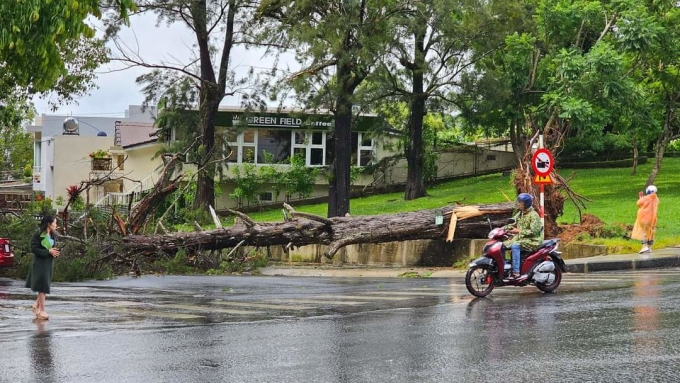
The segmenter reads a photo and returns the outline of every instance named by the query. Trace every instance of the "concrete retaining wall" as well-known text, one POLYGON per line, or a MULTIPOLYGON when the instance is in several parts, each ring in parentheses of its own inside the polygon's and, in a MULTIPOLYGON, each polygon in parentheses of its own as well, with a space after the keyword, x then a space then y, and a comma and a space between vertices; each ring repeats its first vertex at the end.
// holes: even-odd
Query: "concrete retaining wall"
MULTIPOLYGON (((339 251, 331 261, 324 256, 327 246, 323 245, 310 245, 297 248, 287 251, 278 246, 269 248, 270 259, 275 262, 333 264, 388 266, 395 266, 406 267, 413 266, 436 267, 449 267, 455 264, 466 262, 479 256, 487 239, 459 239, 449 243, 444 240, 419 240, 392 242, 377 244, 360 244, 347 246, 339 251)), ((565 259, 586 257, 605 254, 607 249, 603 246, 571 244, 559 247, 565 259)))

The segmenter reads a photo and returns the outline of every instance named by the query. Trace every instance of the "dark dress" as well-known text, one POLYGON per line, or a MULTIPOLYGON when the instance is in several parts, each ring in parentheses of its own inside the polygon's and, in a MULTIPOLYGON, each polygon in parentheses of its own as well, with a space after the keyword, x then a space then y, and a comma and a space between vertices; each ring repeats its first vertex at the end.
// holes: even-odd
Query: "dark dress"
POLYGON ((53 271, 53 261, 54 257, 50 254, 48 250, 41 242, 42 240, 40 230, 31 237, 31 251, 33 255, 25 286, 35 292, 49 294, 53 271))

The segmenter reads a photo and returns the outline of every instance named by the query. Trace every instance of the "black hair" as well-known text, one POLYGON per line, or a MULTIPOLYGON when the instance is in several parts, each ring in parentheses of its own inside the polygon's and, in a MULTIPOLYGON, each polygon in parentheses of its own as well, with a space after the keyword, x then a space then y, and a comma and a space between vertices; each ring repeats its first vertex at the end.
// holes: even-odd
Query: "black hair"
POLYGON ((45 232, 46 231, 48 226, 56 220, 56 217, 51 215, 45 215, 42 219, 40 225, 40 230, 41 232, 45 232))

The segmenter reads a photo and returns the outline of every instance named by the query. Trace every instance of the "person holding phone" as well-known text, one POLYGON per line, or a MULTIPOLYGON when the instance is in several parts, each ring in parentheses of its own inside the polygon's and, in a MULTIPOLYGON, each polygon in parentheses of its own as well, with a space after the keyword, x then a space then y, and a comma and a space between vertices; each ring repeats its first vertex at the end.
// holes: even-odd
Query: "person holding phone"
POLYGON ((57 228, 57 218, 51 215, 47 215, 42 218, 39 230, 31 237, 31 251, 33 255, 25 286, 38 294, 36 301, 33 305, 33 311, 37 319, 44 320, 50 319, 48 315, 45 311, 45 304, 46 294, 50 294, 50 289, 53 272, 53 262, 60 254, 59 249, 55 247, 55 231, 57 228))

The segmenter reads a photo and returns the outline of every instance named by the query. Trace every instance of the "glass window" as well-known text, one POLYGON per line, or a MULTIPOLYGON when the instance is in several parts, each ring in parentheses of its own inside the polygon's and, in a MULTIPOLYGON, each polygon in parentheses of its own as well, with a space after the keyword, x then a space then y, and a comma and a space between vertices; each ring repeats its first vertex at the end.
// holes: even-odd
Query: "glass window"
POLYGON ((254 145, 255 141, 256 131, 251 129, 247 130, 246 129, 243 133, 243 142, 246 143, 253 143, 254 145))
POLYGON ((242 151, 242 163, 255 163, 255 146, 243 146, 242 151))
POLYGON ((362 167, 371 164, 372 160, 372 150, 360 150, 359 165, 360 166, 362 167))
POLYGON ((304 132, 296 131, 294 133, 294 141, 296 145, 304 145, 306 142, 306 136, 304 132))
POLYGON ((311 148, 310 150, 310 154, 309 165, 316 166, 320 166, 324 165, 324 152, 323 148, 311 148))
POLYGON ((225 159, 227 162, 236 163, 238 160, 238 145, 231 144, 231 145, 228 144, 225 149, 225 159))
POLYGON ((373 140, 367 134, 363 133, 352 133, 352 138, 351 145, 352 143, 351 166, 366 166, 372 163, 373 155, 373 140))
POLYGON ((291 153, 291 136, 290 131, 274 130, 259 130, 257 136, 257 164, 265 163, 264 153, 267 152, 273 155, 273 163, 287 162, 290 157, 291 153))
POLYGON ((225 134, 225 138, 226 142, 231 143, 237 143, 238 141, 238 133, 235 131, 231 130, 227 130, 225 134))
POLYGON ((306 152, 307 152, 306 148, 303 148, 297 147, 293 149, 293 154, 297 156, 301 156, 304 159, 306 164, 306 159, 307 157, 306 152))
POLYGON ((312 132, 311 137, 312 135, 312 145, 323 145, 323 133, 321 132, 312 132))

